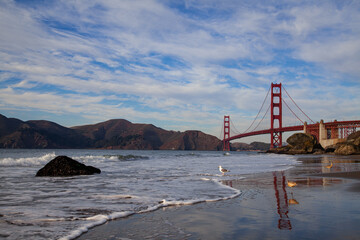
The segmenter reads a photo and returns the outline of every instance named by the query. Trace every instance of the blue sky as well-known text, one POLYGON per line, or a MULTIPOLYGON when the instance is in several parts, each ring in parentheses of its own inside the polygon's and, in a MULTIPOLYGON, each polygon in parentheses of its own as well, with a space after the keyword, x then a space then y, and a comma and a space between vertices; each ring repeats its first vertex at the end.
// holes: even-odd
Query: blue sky
POLYGON ((47 1, 22 1, 0 0, 0 114, 25 120, 46 119, 68 127, 121 118, 137 123, 150 123, 168 130, 185 130, 196 129, 220 137, 223 116, 228 114, 240 132, 246 129, 255 117, 272 82, 281 82, 302 109, 315 121, 322 119, 326 121, 360 119, 360 1, 257 1, 225 0, 221 1, 203 0, 194 1, 166 0, 161 1, 105 0, 71 1, 67 0, 47 1))

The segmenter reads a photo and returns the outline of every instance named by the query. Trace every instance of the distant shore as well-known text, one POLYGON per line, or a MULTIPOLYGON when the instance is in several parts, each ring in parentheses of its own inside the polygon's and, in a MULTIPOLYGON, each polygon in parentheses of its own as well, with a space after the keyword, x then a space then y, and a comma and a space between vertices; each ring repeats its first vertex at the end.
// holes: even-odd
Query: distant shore
POLYGON ((129 217, 112 221, 91 230, 78 238, 80 240, 89 239, 230 239, 356 239, 360 234, 357 222, 360 221, 358 200, 360 193, 360 156, 312 155, 297 155, 299 164, 288 170, 281 172, 271 172, 258 174, 244 175, 245 179, 236 179, 222 182, 242 191, 241 197, 229 200, 209 203, 203 203, 187 206, 170 207, 144 214, 136 214, 129 217), (290 189, 286 184, 286 180, 297 181, 297 186, 290 189), (331 161, 334 165, 329 168, 331 161))

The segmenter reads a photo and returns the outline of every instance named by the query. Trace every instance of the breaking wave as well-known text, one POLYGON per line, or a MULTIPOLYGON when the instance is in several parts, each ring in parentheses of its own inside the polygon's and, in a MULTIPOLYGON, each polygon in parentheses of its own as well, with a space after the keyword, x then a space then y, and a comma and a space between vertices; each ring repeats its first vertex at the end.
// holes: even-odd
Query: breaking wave
POLYGON ((51 153, 49 153, 39 157, 34 157, 14 158, 10 158, 12 157, 5 158, 1 158, 0 161, 0 166, 40 166, 45 164, 51 160, 56 157, 55 152, 51 153))

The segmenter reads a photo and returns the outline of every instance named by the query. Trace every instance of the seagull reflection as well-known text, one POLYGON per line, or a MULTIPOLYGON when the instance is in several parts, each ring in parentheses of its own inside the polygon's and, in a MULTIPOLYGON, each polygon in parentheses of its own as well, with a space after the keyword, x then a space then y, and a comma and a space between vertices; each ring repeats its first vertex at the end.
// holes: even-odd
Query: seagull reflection
POLYGON ((328 168, 329 169, 333 167, 333 162, 331 160, 331 164, 326 166, 326 168, 328 168))
POLYGON ((295 199, 293 198, 291 199, 289 199, 289 204, 292 205, 296 205, 300 203, 295 199))

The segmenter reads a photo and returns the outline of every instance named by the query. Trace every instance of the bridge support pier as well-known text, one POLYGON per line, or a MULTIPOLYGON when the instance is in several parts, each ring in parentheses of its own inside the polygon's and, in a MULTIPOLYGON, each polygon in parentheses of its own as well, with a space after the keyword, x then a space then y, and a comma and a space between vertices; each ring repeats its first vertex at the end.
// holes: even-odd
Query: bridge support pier
POLYGON ((319 136, 318 141, 323 148, 325 148, 328 146, 333 145, 337 143, 345 141, 345 138, 339 138, 339 133, 338 135, 339 130, 338 126, 330 127, 332 128, 327 128, 326 125, 322 119, 319 124, 319 136))

